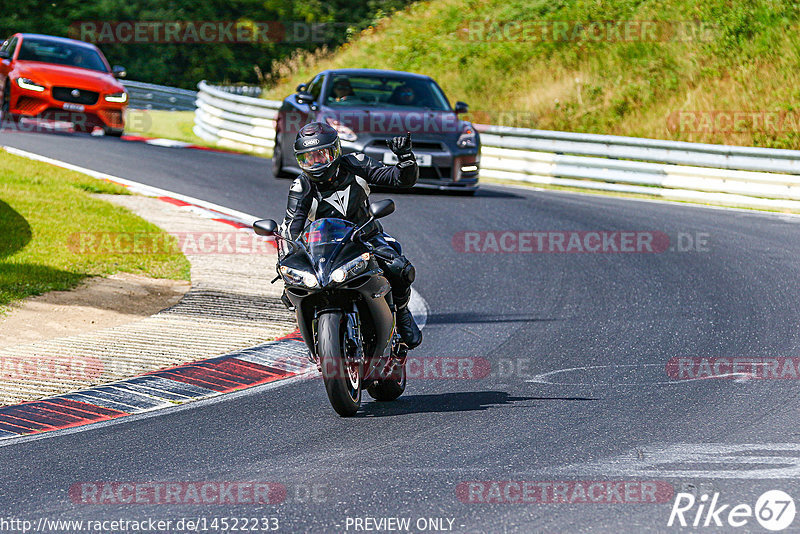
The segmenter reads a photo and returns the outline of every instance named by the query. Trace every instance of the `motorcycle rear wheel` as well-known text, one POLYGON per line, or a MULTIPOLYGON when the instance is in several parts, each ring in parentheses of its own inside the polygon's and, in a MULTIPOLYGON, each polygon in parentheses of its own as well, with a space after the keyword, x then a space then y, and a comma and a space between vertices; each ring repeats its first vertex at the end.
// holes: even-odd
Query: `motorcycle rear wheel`
POLYGON ((334 409, 340 416, 350 417, 356 414, 361 404, 361 389, 363 374, 363 366, 359 363, 350 362, 345 353, 345 337, 347 329, 342 312, 328 312, 319 317, 317 326, 318 336, 318 352, 322 369, 323 379, 329 400, 334 409))

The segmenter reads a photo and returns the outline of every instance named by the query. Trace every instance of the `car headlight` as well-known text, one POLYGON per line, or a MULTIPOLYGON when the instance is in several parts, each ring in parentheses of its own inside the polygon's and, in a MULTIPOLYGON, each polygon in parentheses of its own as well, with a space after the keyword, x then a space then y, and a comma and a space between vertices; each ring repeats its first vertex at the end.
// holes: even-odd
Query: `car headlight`
POLYGON ((313 273, 292 268, 285 266, 281 266, 280 269, 281 274, 286 282, 295 285, 303 285, 309 288, 313 288, 318 286, 318 282, 316 277, 313 273))
POLYGON ((326 123, 335 129, 339 135, 341 140, 346 141, 353 142, 357 140, 357 136, 354 131, 350 128, 346 126, 339 121, 331 117, 326 117, 326 123))
POLYGON ((21 88, 28 90, 39 92, 45 91, 45 87, 36 83, 31 80, 27 78, 17 78, 17 85, 21 88))
POLYGON ((117 93, 105 95, 104 99, 108 102, 115 103, 123 103, 128 101, 128 95, 124 92, 120 92, 122 93, 117 93))
POLYGON ((335 282, 340 283, 347 279, 348 277, 364 271, 368 265, 370 257, 370 253, 364 253, 357 258, 341 266, 332 272, 331 279, 335 282))
POLYGON ((470 124, 464 125, 464 127, 457 141, 457 146, 461 148, 473 148, 477 146, 477 140, 476 133, 474 127, 470 124))

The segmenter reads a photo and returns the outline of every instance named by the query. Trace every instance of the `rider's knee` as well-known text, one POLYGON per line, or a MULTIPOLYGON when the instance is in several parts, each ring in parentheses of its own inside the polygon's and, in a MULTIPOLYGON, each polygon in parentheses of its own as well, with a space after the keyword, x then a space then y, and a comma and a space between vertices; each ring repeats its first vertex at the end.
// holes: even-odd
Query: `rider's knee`
POLYGON ((409 285, 415 281, 415 267, 403 256, 396 256, 387 266, 387 268, 394 277, 409 285))

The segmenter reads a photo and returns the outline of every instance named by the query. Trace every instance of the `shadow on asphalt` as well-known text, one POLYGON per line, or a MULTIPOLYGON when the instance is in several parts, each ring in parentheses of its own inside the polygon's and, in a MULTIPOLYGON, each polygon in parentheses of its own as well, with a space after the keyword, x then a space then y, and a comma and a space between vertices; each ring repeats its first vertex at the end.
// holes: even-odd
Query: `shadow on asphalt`
POLYGON ((478 391, 474 392, 463 392, 402 396, 394 402, 372 402, 365 404, 356 417, 381 417, 425 413, 441 413, 475 411, 480 411, 504 406, 519 407, 533 407, 514 404, 518 402, 543 400, 582 401, 595 401, 599 399, 576 397, 517 397, 501 391, 478 391))
MULTIPOLYGON (((472 196, 460 191, 444 191, 432 189, 415 188, 409 189, 392 189, 374 186, 372 190, 377 193, 382 193, 387 195, 408 196, 441 196, 465 198, 472 196)), ((510 192, 494 189, 479 188, 474 194, 474 198, 488 198, 486 197, 509 199, 519 199, 524 197, 510 192)))
POLYGON ((497 323, 520 322, 554 322, 564 320, 559 318, 543 318, 537 317, 531 314, 490 314, 471 312, 460 312, 458 313, 433 313, 428 315, 427 320, 427 324, 448 324, 471 323, 497 323))

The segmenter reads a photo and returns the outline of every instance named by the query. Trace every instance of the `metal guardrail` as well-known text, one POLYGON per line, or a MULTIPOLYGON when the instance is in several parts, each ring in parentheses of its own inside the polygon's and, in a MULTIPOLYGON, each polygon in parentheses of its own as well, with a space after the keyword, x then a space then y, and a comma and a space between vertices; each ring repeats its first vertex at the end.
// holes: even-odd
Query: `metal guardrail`
POLYGON ((197 92, 178 88, 125 80, 121 82, 129 94, 129 107, 133 109, 194 111, 197 92))
MULTIPOLYGON (((800 151, 692 143, 639 138, 516 128, 476 124, 476 128, 481 134, 481 177, 548 185, 566 186, 584 189, 653 195, 671 199, 763 209, 800 209, 800 151)), ((259 152, 269 152, 274 145, 276 115, 281 103, 232 94, 201 81, 199 87, 194 131, 199 137, 222 146, 259 152)))
POLYGON ((228 93, 251 97, 257 98, 261 96, 262 91, 261 87, 255 86, 251 86, 238 85, 234 86, 216 86, 216 88, 220 90, 228 93))
POLYGON ((275 120, 281 102, 249 97, 231 93, 203 82, 198 85, 199 91, 197 95, 194 132, 198 137, 223 147, 246 150, 261 153, 270 152, 274 145, 275 131, 275 120))

